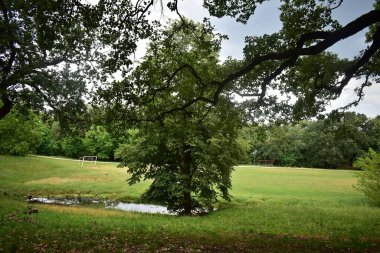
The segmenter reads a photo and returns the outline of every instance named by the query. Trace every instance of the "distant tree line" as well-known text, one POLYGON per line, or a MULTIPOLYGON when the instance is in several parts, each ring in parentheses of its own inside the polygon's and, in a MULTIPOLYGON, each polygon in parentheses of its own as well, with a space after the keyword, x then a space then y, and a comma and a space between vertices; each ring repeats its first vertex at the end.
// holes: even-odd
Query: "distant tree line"
MULTIPOLYGON (((244 142, 246 154, 239 163, 252 164, 265 159, 274 160, 275 165, 284 166, 310 167, 321 168, 351 168, 355 160, 370 149, 380 152, 380 116, 369 118, 364 115, 346 111, 339 119, 333 120, 323 119, 325 120, 304 121, 295 125, 266 125, 250 124, 245 126, 239 133, 240 142, 244 142)), ((0 123, 0 154, 25 155, 31 153, 55 156, 63 156, 75 158, 85 155, 97 155, 98 159, 109 160, 117 160, 122 157, 121 153, 126 152, 125 147, 142 139, 137 137, 138 129, 123 128, 119 126, 106 125, 97 119, 99 111, 91 110, 74 124, 68 125, 62 125, 50 115, 14 109, 0 123)))
POLYGON ((293 125, 269 126, 252 126, 245 129, 244 133, 251 143, 251 150, 246 159, 245 163, 253 163, 261 159, 269 159, 274 160, 276 165, 285 166, 310 167, 321 168, 351 168, 354 161, 360 156, 371 148, 376 151, 380 151, 380 116, 373 118, 369 118, 364 115, 351 112, 347 112, 337 119, 326 119, 322 120, 306 121, 293 125))
POLYGON ((94 124, 88 119, 84 120, 79 118, 75 124, 67 125, 62 125, 49 114, 38 114, 30 110, 26 112, 17 109, 13 109, 4 119, 0 121, 0 153, 7 154, 24 156, 30 153, 53 156, 64 156, 73 158, 77 158, 84 155, 97 155, 99 159, 112 160, 114 151, 117 146, 117 139, 113 138, 104 126, 94 124))

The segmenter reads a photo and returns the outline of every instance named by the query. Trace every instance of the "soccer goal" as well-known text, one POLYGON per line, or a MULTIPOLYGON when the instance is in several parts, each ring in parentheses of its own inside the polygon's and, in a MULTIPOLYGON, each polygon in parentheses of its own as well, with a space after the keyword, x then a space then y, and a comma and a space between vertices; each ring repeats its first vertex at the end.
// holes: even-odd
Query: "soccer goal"
POLYGON ((84 163, 87 162, 93 162, 96 167, 97 160, 97 156, 83 156, 79 158, 80 164, 81 162, 81 167, 83 167, 84 163))

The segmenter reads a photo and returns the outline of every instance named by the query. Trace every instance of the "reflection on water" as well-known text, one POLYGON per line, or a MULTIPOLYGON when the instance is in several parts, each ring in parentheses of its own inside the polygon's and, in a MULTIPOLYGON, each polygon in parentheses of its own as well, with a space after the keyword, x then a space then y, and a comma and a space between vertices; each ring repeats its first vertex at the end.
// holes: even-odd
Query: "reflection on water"
POLYGON ((111 205, 106 208, 109 208, 131 212, 152 213, 157 213, 170 215, 174 215, 174 213, 170 212, 166 207, 157 205, 147 204, 126 203, 124 203, 120 202, 116 205, 111 205))
POLYGON ((57 199, 53 198, 37 197, 31 197, 33 198, 29 198, 27 201, 31 203, 39 203, 52 204, 69 205, 79 205, 80 203, 81 202, 77 199, 57 199))
POLYGON ((83 198, 76 198, 72 199, 66 198, 56 198, 34 197, 30 197, 26 200, 31 203, 36 203, 53 204, 73 206, 80 205, 90 204, 101 205, 106 208, 120 210, 130 212, 153 213, 163 214, 170 215, 175 215, 175 213, 169 211, 166 207, 158 205, 146 204, 126 203, 120 202, 102 201, 93 199, 83 198))

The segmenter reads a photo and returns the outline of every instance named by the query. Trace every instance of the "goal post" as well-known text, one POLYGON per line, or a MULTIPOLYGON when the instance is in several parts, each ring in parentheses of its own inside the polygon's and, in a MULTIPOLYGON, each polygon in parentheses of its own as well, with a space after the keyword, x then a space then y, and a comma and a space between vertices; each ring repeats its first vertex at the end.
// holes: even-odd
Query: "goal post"
POLYGON ((79 158, 80 164, 81 162, 81 167, 83 167, 84 163, 87 162, 94 162, 94 163, 96 167, 97 160, 97 156, 83 156, 79 158))

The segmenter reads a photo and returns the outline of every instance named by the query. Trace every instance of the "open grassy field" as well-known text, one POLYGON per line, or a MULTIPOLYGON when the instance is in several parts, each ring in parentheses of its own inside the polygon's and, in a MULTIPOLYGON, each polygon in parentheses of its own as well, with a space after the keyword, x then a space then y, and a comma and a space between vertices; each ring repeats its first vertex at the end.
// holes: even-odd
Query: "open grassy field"
POLYGON ((175 252, 380 252, 380 208, 369 206, 362 195, 354 189, 355 179, 353 171, 337 170, 323 170, 280 168, 262 168, 245 166, 237 167, 233 175, 232 203, 220 203, 218 210, 206 216, 188 217, 169 216, 156 214, 130 213, 96 207, 75 207, 35 204, 31 205, 38 209, 38 213, 29 215, 24 213, 31 206, 24 201, 27 194, 42 196, 82 196, 100 198, 138 201, 139 196, 150 182, 144 182, 130 187, 126 182, 128 175, 126 168, 116 168, 117 163, 86 164, 82 169, 77 161, 59 160, 35 157, 22 157, 0 156, 0 252, 175 252))

